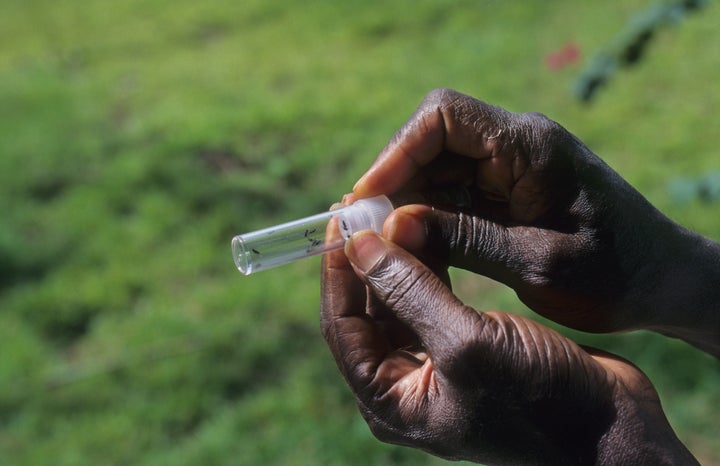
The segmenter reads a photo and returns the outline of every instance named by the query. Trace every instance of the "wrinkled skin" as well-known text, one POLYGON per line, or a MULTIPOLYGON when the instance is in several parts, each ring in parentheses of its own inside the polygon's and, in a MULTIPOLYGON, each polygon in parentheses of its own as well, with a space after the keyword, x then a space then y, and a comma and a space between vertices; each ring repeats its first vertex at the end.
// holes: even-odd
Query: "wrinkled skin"
POLYGON ((431 245, 434 255, 447 260, 449 264, 477 272, 509 285, 531 309, 561 324, 584 331, 603 332, 650 329, 681 338, 720 357, 720 294, 716 291, 720 276, 720 245, 688 231, 668 219, 570 133, 556 123, 539 114, 514 114, 454 91, 441 89, 430 93, 354 187, 353 196, 359 198, 377 195, 430 190, 438 186, 463 186, 473 197, 472 207, 424 209, 412 205, 404 209, 403 221, 414 220, 415 231, 406 231, 420 245, 431 245))
MULTIPOLYGON (((406 250, 370 231, 357 234, 346 244, 347 257, 340 251, 326 255, 323 270, 322 329, 339 367, 353 391, 361 411, 376 436, 387 442, 417 447, 444 458, 469 460, 490 464, 541 464, 564 465, 609 464, 697 464, 667 423, 651 383, 635 366, 619 358, 590 349, 582 348, 548 328, 518 316, 496 312, 480 313, 463 305, 446 285, 446 266, 438 265, 434 272, 406 250)), ((419 257, 428 251, 414 251, 419 257)))
POLYGON ((600 332, 649 329, 682 339, 709 353, 720 357, 720 246, 671 222, 564 128, 539 114, 514 114, 450 90, 432 91, 355 186, 345 203, 383 193, 401 200, 448 187, 461 187, 473 201, 455 205, 427 202, 402 206, 386 220, 382 237, 370 232, 360 232, 347 242, 346 248, 326 255, 323 263, 321 319, 324 336, 371 429, 381 440, 420 448, 441 457, 477 461, 489 464, 618 465, 698 464, 668 425, 651 382, 632 363, 590 348, 582 348, 548 328, 522 317, 496 312, 479 312, 463 305, 452 293, 447 268, 456 265, 506 283, 531 309, 562 324, 582 330, 600 332))

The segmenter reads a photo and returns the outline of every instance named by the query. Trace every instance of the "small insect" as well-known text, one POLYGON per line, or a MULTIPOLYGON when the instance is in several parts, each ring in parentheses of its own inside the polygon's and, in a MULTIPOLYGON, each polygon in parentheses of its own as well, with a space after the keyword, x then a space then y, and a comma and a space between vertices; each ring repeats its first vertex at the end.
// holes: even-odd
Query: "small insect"
POLYGON ((315 249, 322 244, 322 240, 318 239, 307 238, 310 242, 310 243, 307 247, 305 252, 310 253, 315 249))
POLYGON ((306 229, 304 233, 304 236, 307 237, 312 234, 316 232, 316 230, 314 227, 312 230, 306 229))
POLYGON ((348 226, 345 220, 343 218, 342 222, 342 226, 345 231, 349 230, 348 226))
POLYGON ((258 250, 253 248, 253 249, 250 250, 257 255, 260 255, 261 254, 258 250))

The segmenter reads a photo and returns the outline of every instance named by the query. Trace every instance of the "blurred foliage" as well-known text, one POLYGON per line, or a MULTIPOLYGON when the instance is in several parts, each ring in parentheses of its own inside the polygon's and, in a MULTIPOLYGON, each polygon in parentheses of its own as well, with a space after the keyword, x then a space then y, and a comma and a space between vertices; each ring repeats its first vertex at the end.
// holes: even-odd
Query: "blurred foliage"
POLYGON ((694 177, 678 177, 673 179, 670 184, 670 190, 675 200, 680 204, 685 204, 695 201, 701 201, 705 203, 713 203, 720 200, 720 171, 713 171, 694 177))
POLYGON ((663 27, 676 24, 688 14, 697 11, 706 4, 708 0, 681 0, 670 2, 655 4, 635 15, 628 23, 625 30, 616 38, 615 44, 599 53, 592 59, 575 83, 575 93, 580 100, 587 102, 592 100, 600 88, 605 86, 619 68, 633 66, 642 60, 650 43, 663 27))
MULTIPOLYGON (((234 271, 228 245, 232 235, 324 209, 346 192, 429 89, 450 86, 515 111, 542 111, 574 132, 673 219, 705 235, 720 240, 720 216, 709 214, 708 205, 694 198, 679 207, 667 186, 678 175, 693 179, 717 169, 720 95, 712 85, 720 79, 720 49, 715 46, 720 12, 713 1, 679 28, 657 31, 657 51, 587 107, 574 102, 566 90, 578 70, 572 66, 555 72, 543 68, 543 55, 571 40, 583 51, 599 49, 631 15, 646 6, 644 1, 585 2, 405 1, 331 2, 142 0, 98 1, 4 0, 0 22, 0 328, 0 456, 7 465, 353 464, 445 464, 421 452, 382 444, 371 437, 318 332, 318 259, 312 259, 245 278, 234 271)), ((561 330, 582 343, 603 347, 633 360, 654 379, 670 419, 681 437, 707 464, 720 463, 716 420, 720 414, 719 363, 686 345, 649 334, 593 336, 561 330)), ((507 288, 455 270, 455 290, 473 305, 529 314, 507 288)))

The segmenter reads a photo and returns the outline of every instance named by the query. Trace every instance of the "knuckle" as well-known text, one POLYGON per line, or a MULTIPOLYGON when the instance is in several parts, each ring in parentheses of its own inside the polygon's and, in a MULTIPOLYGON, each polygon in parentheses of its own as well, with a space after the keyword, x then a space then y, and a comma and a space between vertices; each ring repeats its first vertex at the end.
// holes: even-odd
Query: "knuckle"
POLYGON ((454 227, 455 235, 447 240, 452 252, 464 258, 478 258, 490 261, 499 260, 502 253, 507 250, 503 241, 505 237, 504 233, 500 230, 500 226, 492 222, 487 221, 476 216, 460 213, 457 217, 457 225, 454 227))
POLYGON ((426 286, 430 279, 431 272, 427 269, 423 268, 418 269, 414 268, 409 268, 405 276, 391 291, 386 300, 389 306, 393 308, 402 307, 407 307, 407 300, 415 294, 420 293, 427 293, 430 287, 426 286))
POLYGON ((424 112, 431 113, 438 113, 442 115, 444 119, 457 117, 461 118, 474 116, 477 112, 475 107, 481 102, 469 96, 448 88, 437 88, 428 93, 424 99, 420 107, 424 112))
POLYGON ((321 314, 320 319, 320 329, 324 339, 327 341, 331 338, 333 330, 330 317, 329 319, 325 314, 321 314))
POLYGON ((430 278, 430 271, 423 267, 413 267, 395 260, 390 259, 388 264, 375 272, 373 275, 368 277, 379 299, 387 306, 394 309, 400 307, 406 307, 408 298, 413 296, 415 289, 419 292, 424 292, 427 288, 426 284, 430 278))
POLYGON ((541 113, 535 112, 529 112, 518 115, 519 123, 520 127, 519 131, 526 136, 524 139, 532 145, 529 149, 536 149, 535 145, 540 145, 539 149, 546 148, 556 148, 562 143, 571 139, 570 133, 560 124, 541 113))
POLYGON ((447 88, 436 88, 429 92, 424 99, 423 103, 425 106, 438 107, 442 107, 452 102, 457 100, 461 94, 451 89, 447 88))
POLYGON ((553 120, 548 117, 544 114, 539 112, 528 112, 519 114, 519 118, 526 124, 529 126, 535 127, 542 130, 550 130, 556 126, 561 126, 553 120))

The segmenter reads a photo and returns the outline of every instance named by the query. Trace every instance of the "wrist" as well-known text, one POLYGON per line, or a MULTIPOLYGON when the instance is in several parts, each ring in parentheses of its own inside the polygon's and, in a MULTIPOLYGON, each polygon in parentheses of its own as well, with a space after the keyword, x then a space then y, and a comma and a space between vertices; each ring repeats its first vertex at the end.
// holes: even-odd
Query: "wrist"
POLYGON ((672 239, 657 249, 660 262, 658 278, 653 283, 644 313, 648 316, 647 329, 672 337, 681 339, 702 350, 720 358, 720 244, 689 231, 676 225, 676 233, 672 239))
POLYGON ((598 444, 597 464, 604 465, 632 464, 637 465, 700 465, 693 455, 677 437, 662 410, 654 390, 648 389, 631 396, 623 386, 622 393, 616 397, 616 412, 615 420, 598 444))

